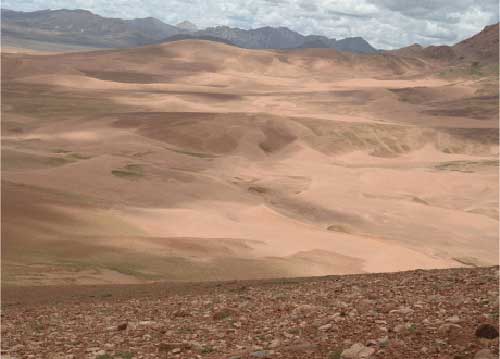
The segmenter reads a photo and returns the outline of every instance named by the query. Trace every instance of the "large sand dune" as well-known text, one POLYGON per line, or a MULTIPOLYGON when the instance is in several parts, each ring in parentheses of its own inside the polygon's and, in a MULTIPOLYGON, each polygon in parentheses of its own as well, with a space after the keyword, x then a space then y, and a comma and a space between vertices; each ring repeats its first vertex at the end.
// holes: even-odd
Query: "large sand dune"
POLYGON ((2 53, 2 272, 4 281, 13 284, 132 282, 167 279, 180 280, 234 279, 388 271, 498 264, 498 81, 495 74, 446 73, 450 64, 388 54, 354 55, 328 50, 260 51, 241 49, 218 43, 189 40, 135 49, 58 54, 2 53))

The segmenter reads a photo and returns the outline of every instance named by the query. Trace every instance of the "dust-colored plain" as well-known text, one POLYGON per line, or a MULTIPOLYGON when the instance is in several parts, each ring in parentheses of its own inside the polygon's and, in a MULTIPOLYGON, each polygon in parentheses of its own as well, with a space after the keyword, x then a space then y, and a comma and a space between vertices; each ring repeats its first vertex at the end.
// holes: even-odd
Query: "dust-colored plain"
POLYGON ((159 280, 215 280, 376 272, 498 264, 498 65, 481 64, 480 71, 442 59, 395 54, 355 55, 325 49, 280 51, 246 50, 214 42, 188 40, 134 49, 49 54, 14 52, 2 54, 2 275, 4 283, 20 285, 45 284, 134 283, 159 280))

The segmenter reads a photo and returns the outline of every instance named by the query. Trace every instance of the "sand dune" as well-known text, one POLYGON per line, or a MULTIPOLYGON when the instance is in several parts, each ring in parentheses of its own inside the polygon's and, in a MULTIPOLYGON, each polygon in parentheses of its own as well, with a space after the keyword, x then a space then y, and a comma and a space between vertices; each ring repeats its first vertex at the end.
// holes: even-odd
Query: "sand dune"
POLYGON ((421 268, 498 264, 498 102, 493 77, 442 77, 447 64, 387 54, 353 55, 326 49, 282 51, 245 50, 218 43, 188 40, 135 49, 57 54, 2 53, 2 271, 4 281, 13 284, 71 283, 131 283, 153 280, 211 280, 390 271, 421 268))

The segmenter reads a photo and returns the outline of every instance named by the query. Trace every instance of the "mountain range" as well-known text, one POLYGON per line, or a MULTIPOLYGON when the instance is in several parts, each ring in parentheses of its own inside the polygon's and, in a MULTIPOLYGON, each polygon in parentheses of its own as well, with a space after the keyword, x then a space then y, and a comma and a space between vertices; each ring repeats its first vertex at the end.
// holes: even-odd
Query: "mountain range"
POLYGON ((353 37, 339 40, 317 35, 304 36, 285 27, 263 27, 249 30, 224 26, 219 26, 199 29, 187 20, 174 26, 167 24, 153 17, 139 18, 131 20, 103 17, 86 10, 46 10, 31 12, 21 12, 3 9, 1 11, 3 45, 26 41, 36 41, 45 43, 97 48, 122 48, 133 47, 185 39, 208 39, 222 42, 243 48, 256 49, 329 48, 333 48, 338 50, 362 53, 373 53, 378 51, 361 37, 353 37))

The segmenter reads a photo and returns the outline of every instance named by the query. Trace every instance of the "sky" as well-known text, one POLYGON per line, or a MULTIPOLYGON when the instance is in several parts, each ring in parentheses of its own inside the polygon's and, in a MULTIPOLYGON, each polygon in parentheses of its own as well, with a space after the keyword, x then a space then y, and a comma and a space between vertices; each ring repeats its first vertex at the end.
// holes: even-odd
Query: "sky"
POLYGON ((220 25, 249 29, 265 26, 285 26, 304 35, 313 34, 326 36, 337 39, 355 36, 361 36, 377 48, 384 49, 398 48, 418 43, 424 46, 432 45, 453 44, 478 32, 486 25, 498 22, 499 16, 498 0, 2 0, 2 8, 25 11, 49 9, 85 9, 100 15, 109 17, 132 18, 153 16, 169 24, 175 24, 187 19, 201 28, 220 25))

